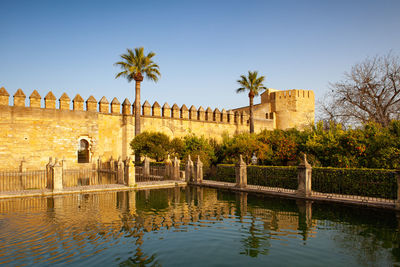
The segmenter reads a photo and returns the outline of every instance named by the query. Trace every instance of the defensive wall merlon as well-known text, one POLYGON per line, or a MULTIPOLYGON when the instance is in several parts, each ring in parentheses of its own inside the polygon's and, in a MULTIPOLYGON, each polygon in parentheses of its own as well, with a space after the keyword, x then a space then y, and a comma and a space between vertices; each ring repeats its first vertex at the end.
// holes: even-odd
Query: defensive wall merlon
MULTIPOLYGON (((249 115, 245 112, 241 111, 235 111, 222 109, 221 112, 217 107, 213 110, 209 107, 205 110, 201 105, 198 109, 192 105, 189 109, 184 103, 180 108, 176 103, 171 108, 167 102, 161 107, 157 100, 152 106, 147 100, 142 104, 141 117, 148 117, 180 119, 215 122, 233 124, 248 124, 249 115)), ((92 95, 85 101, 78 93, 72 101, 72 111, 71 108, 71 98, 65 93, 58 99, 59 105, 56 105, 57 99, 51 91, 44 97, 44 109, 56 109, 65 111, 96 112, 103 114, 133 116, 135 108, 126 97, 122 104, 114 97, 111 103, 103 96, 98 103, 92 95)), ((13 106, 25 108, 42 108, 40 95, 35 89, 29 97, 29 106, 26 106, 26 94, 19 88, 13 96, 13 106)), ((9 101, 10 95, 3 86, 0 90, 0 106, 10 106, 9 101)))

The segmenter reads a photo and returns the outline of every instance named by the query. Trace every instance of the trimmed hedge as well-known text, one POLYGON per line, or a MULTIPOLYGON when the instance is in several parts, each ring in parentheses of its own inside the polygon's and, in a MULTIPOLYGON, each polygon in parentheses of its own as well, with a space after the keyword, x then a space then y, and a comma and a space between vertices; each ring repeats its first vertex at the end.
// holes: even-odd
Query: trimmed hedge
POLYGON ((207 180, 211 180, 225 182, 229 182, 234 183, 236 182, 235 177, 235 165, 233 164, 219 164, 216 169, 215 174, 207 176, 206 178, 207 180))
MULTIPOLYGON (((297 167, 291 167, 283 166, 285 167, 267 166, 247 166, 247 180, 248 184, 265 186, 286 188, 289 189, 297 189, 297 167)), ((212 180, 224 182, 230 182, 235 183, 235 165, 231 164, 221 164, 217 166, 216 174, 206 178, 209 180, 212 180)))
POLYGON ((317 167, 313 167, 312 172, 312 190, 315 191, 325 193, 334 193, 348 195, 352 195, 393 199, 397 199, 397 180, 395 175, 395 171, 391 170, 375 169, 350 169, 317 167))
MULTIPOLYGON (((312 172, 312 190, 317 192, 372 197, 391 199, 397 199, 397 178, 394 170, 372 169, 353 169, 313 167, 312 172)), ((248 184, 283 188, 296 190, 298 186, 297 173, 297 167, 293 166, 253 166, 251 165, 247 167, 247 180, 248 184)), ((207 177, 206 179, 224 182, 230 182, 235 183, 235 165, 231 164, 218 164, 214 174, 207 177)))
POLYGON ((297 172, 297 167, 293 166, 278 166, 280 167, 274 166, 247 166, 247 183, 250 185, 256 185, 273 187, 277 187, 289 189, 297 189, 298 185, 297 172))

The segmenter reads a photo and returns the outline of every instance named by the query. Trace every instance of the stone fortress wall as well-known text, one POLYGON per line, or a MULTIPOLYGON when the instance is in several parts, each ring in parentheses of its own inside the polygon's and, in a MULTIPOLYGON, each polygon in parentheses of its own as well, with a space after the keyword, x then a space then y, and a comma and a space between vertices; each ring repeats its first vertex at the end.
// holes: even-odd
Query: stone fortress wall
MULTIPOLYGON (((88 167, 100 157, 105 160, 111 157, 124 159, 132 154, 129 143, 134 137, 134 107, 126 98, 122 104, 115 98, 110 102, 104 97, 98 102, 92 95, 85 101, 78 93, 72 101, 65 92, 58 100, 51 91, 43 99, 35 89, 29 97, 29 105, 26 105, 26 94, 19 88, 13 96, 13 105, 9 106, 10 96, 4 87, 0 89, 0 170, 11 169, 17 169, 23 157, 26 162, 27 169, 44 169, 50 157, 61 159, 65 159, 68 167, 88 167), (88 141, 89 149, 90 163, 77 163, 77 153, 81 139, 88 141)), ((146 101, 142 104, 141 119, 142 131, 156 131, 165 133, 172 137, 180 137, 191 133, 209 138, 215 138, 219 140, 224 133, 231 135, 243 132, 248 132, 248 110, 244 108, 230 111, 209 108, 180 106, 175 104, 171 107, 166 103, 161 107, 156 101, 152 106, 146 101)), ((261 95, 262 104, 256 105, 255 128, 256 132, 266 129, 270 130, 285 128, 289 125, 297 126, 296 121, 287 123, 279 121, 281 118, 288 119, 292 116, 302 117, 295 112, 301 113, 302 100, 291 95, 282 95, 276 93, 273 100, 270 95, 267 103, 262 103, 265 96, 261 95), (281 100, 286 98, 291 100, 285 106, 281 100), (285 113, 284 108, 290 109, 285 113)), ((312 112, 304 111, 306 115, 314 118, 314 108, 312 112)), ((312 93, 312 109, 314 104, 314 94, 310 91, 303 91, 312 93)))

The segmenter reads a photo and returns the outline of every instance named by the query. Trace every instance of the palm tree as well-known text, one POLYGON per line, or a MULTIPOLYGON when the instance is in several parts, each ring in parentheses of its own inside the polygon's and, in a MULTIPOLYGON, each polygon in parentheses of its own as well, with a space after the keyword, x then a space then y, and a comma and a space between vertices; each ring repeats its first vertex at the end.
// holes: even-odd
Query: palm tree
POLYGON ((147 77, 147 79, 157 82, 161 75, 159 71, 159 66, 153 62, 152 58, 156 55, 152 52, 148 53, 146 57, 144 54, 144 47, 134 48, 134 51, 127 49, 127 53, 120 56, 123 60, 116 63, 114 65, 121 67, 122 71, 117 74, 115 78, 123 77, 127 78, 128 82, 135 80, 135 136, 141 133, 140 126, 140 112, 141 108, 140 99, 140 84, 143 80, 143 75, 147 77))
POLYGON ((243 87, 238 88, 236 91, 238 93, 243 92, 247 90, 249 90, 249 95, 248 93, 250 104, 249 106, 250 110, 250 133, 254 133, 254 123, 253 106, 253 102, 254 96, 258 96, 261 90, 267 89, 263 84, 265 77, 263 76, 257 77, 258 75, 258 71, 248 71, 248 75, 247 77, 244 75, 240 75, 241 79, 236 81, 243 87))

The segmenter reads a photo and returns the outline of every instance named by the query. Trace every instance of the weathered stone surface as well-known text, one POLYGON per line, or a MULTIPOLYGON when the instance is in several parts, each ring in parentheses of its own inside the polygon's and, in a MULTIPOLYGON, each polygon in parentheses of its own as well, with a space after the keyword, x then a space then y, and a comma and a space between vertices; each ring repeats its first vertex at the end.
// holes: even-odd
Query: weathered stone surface
POLYGON ((111 112, 112 114, 116 114, 121 113, 121 105, 117 98, 115 97, 114 97, 111 103, 111 112))
POLYGON ((125 115, 131 115, 131 108, 130 110, 131 105, 130 100, 129 102, 128 98, 125 98, 124 102, 122 104, 122 114, 125 115))
POLYGON ((91 96, 87 99, 86 104, 86 110, 89 111, 93 111, 93 112, 97 111, 97 100, 92 96, 91 96))
POLYGON ((41 106, 41 97, 39 93, 38 94, 37 90, 34 90, 30 96, 29 98, 30 100, 30 107, 36 108, 40 108, 41 106))
POLYGON ((152 108, 149 102, 146 100, 142 106, 143 113, 141 113, 145 116, 151 116, 151 110, 152 108))
MULTIPOLYGON (((50 91, 45 98, 45 108, 15 107, 9 105, 9 94, 4 88, 0 88, 0 145, 0 169, 18 168, 22 157, 26 159, 27 169, 44 169, 50 157, 65 158, 68 163, 68 168, 75 168, 85 166, 77 163, 77 152, 79 145, 79 140, 83 138, 89 142, 90 161, 99 157, 108 158, 112 156, 117 159, 120 155, 123 159, 132 154, 129 144, 134 136, 134 116, 122 116, 121 111, 121 106, 116 97, 111 104, 113 114, 109 112, 108 100, 104 97, 99 101, 100 112, 95 111, 87 112, 83 110, 84 101, 80 95, 76 95, 73 101, 74 111, 66 112, 62 110, 55 109, 56 98, 50 91)), ((200 106, 198 110, 192 105, 189 110, 189 118, 177 119, 171 118, 171 109, 167 103, 163 107, 164 114, 161 118, 161 108, 158 103, 154 103, 152 116, 142 116, 141 121, 142 131, 155 131, 164 133, 171 137, 181 137, 191 133, 208 138, 215 138, 220 141, 224 132, 230 135, 243 132, 248 132, 249 128, 247 124, 234 123, 234 111, 230 110, 226 113, 228 123, 215 121, 205 121, 205 110, 200 106)), ((283 117, 282 112, 273 119, 266 119, 263 112, 263 120, 257 120, 255 127, 256 131, 263 129, 274 129, 276 125, 283 125, 277 121, 279 116, 283 117)), ((293 96, 285 96, 289 106, 295 103, 291 100, 293 96)), ((302 96, 302 92, 307 97, 308 91, 295 92, 302 96)), ((29 98, 40 100, 40 95, 32 94, 36 98, 29 98)), ((179 110, 181 112, 187 110, 183 105, 179 110)), ((89 102, 97 104, 94 100, 89 102)), ((219 113, 215 110, 212 114, 219 113)), ((275 99, 267 99, 271 102, 275 99)))
POLYGON ((180 118, 180 111, 179 107, 176 103, 172 106, 171 111, 172 109, 172 118, 180 118))
POLYGON ((103 96, 100 100, 98 104, 99 104, 99 112, 104 113, 109 113, 109 102, 105 96, 103 96))
POLYGON ((162 116, 165 117, 170 118, 171 116, 171 109, 168 103, 165 103, 162 108, 162 116))
POLYGON ((45 108, 48 109, 55 109, 56 107, 56 98, 52 92, 51 91, 45 96, 44 100, 45 98, 45 108))
POLYGON ((25 102, 26 96, 21 89, 18 89, 14 95, 13 98, 14 96, 14 106, 26 107, 25 106, 25 102))
POLYGON ((180 118, 185 119, 189 119, 189 114, 187 106, 184 104, 183 104, 180 110, 180 118))
POLYGON ((160 117, 161 115, 161 107, 157 101, 153 104, 152 109, 152 115, 155 116, 160 117))
POLYGON ((60 97, 59 102, 59 109, 64 110, 70 110, 70 99, 66 93, 62 93, 64 94, 60 97))
POLYGON ((73 100, 73 110, 78 111, 82 111, 83 109, 84 100, 83 99, 78 93, 73 100))

